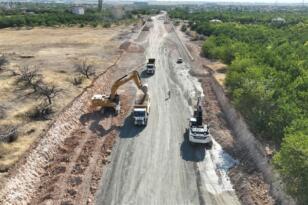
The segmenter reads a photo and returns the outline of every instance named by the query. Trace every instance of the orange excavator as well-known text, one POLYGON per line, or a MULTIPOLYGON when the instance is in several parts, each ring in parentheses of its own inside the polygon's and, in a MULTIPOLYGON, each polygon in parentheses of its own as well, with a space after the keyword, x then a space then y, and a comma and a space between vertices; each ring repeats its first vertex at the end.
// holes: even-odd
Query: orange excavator
POLYGON ((111 88, 111 91, 110 95, 95 94, 92 98, 91 101, 91 106, 94 108, 98 107, 105 108, 112 108, 115 112, 116 116, 118 114, 121 108, 120 103, 120 97, 117 93, 118 88, 120 87, 131 80, 133 80, 136 85, 144 94, 144 98, 148 98, 147 90, 148 92, 148 87, 145 83, 144 86, 139 75, 138 71, 135 70, 128 74, 122 77, 115 81, 111 88))

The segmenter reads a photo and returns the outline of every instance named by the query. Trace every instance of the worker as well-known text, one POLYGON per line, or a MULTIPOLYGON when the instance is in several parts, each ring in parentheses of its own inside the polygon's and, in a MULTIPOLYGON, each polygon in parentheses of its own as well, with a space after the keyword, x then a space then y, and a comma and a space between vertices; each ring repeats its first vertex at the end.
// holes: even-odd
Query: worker
POLYGON ((168 99, 170 99, 171 95, 170 89, 168 92, 168 99))

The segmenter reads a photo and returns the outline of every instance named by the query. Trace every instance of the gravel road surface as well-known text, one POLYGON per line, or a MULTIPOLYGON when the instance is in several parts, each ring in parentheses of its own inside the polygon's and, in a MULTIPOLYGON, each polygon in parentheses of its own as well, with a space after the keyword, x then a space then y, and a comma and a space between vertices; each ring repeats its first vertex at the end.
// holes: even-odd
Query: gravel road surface
POLYGON ((189 75, 189 70, 191 66, 190 60, 183 47, 170 25, 164 24, 162 16, 156 16, 153 20, 153 25, 147 37, 146 58, 153 57, 157 59, 157 69, 155 75, 143 78, 149 85, 149 91, 151 98, 151 110, 150 117, 147 127, 143 128, 133 127, 131 116, 127 118, 121 131, 120 136, 112 151, 110 164, 104 173, 96 197, 96 203, 112 205, 125 204, 211 204, 240 204, 226 173, 227 169, 237 162, 223 151, 220 145, 215 142, 211 150, 206 150, 200 146, 193 147, 189 144, 185 133, 195 100, 202 93, 202 89, 197 79, 189 75), (185 60, 183 64, 176 64, 177 57, 181 57, 185 60), (169 99, 168 91, 172 92, 169 99))

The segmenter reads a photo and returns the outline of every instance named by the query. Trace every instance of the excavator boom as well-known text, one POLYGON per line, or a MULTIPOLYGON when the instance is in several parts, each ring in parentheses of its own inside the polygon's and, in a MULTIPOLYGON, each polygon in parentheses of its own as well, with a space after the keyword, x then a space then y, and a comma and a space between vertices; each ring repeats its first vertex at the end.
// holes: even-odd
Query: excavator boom
POLYGON ((131 80, 133 80, 137 87, 142 90, 145 95, 147 95, 147 86, 142 84, 138 71, 132 71, 132 72, 120 78, 114 82, 111 88, 111 92, 109 96, 97 94, 92 97, 92 101, 91 102, 93 107, 112 108, 118 113, 120 109, 120 103, 119 96, 117 93, 118 88, 131 80))
POLYGON ((117 91, 119 87, 131 80, 135 80, 134 81, 136 85, 139 89, 143 89, 143 85, 139 75, 138 71, 132 71, 132 72, 122 77, 116 81, 115 82, 112 87, 111 90, 110 99, 113 100, 117 94, 117 91))

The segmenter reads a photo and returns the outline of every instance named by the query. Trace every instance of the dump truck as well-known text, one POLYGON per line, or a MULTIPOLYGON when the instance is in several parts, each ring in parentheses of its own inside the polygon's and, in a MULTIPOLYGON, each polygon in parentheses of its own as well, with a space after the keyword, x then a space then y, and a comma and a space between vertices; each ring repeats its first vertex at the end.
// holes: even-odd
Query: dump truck
POLYGON ((140 93, 140 91, 137 91, 137 95, 133 111, 134 125, 139 126, 146 126, 147 124, 150 111, 150 98, 148 93, 140 93))
POLYGON ((154 74, 156 69, 155 62, 156 61, 155 58, 150 58, 149 57, 148 62, 146 65, 146 73, 149 74, 154 74))
POLYGON ((110 95, 100 94, 95 94, 91 99, 91 107, 94 108, 100 107, 103 108, 110 108, 114 110, 116 115, 118 114, 121 108, 120 103, 120 97, 117 93, 118 88, 130 81, 133 80, 133 81, 140 90, 145 94, 146 96, 148 87, 142 83, 141 79, 139 75, 138 71, 135 70, 130 73, 126 75, 125 75, 114 82, 111 88, 111 92, 110 95))
POLYGON ((210 127, 206 124, 203 124, 203 113, 201 105, 201 99, 199 96, 198 100, 197 105, 192 118, 190 118, 189 125, 188 134, 189 132, 189 142, 192 144, 202 144, 211 147, 213 143, 209 128, 210 127))

